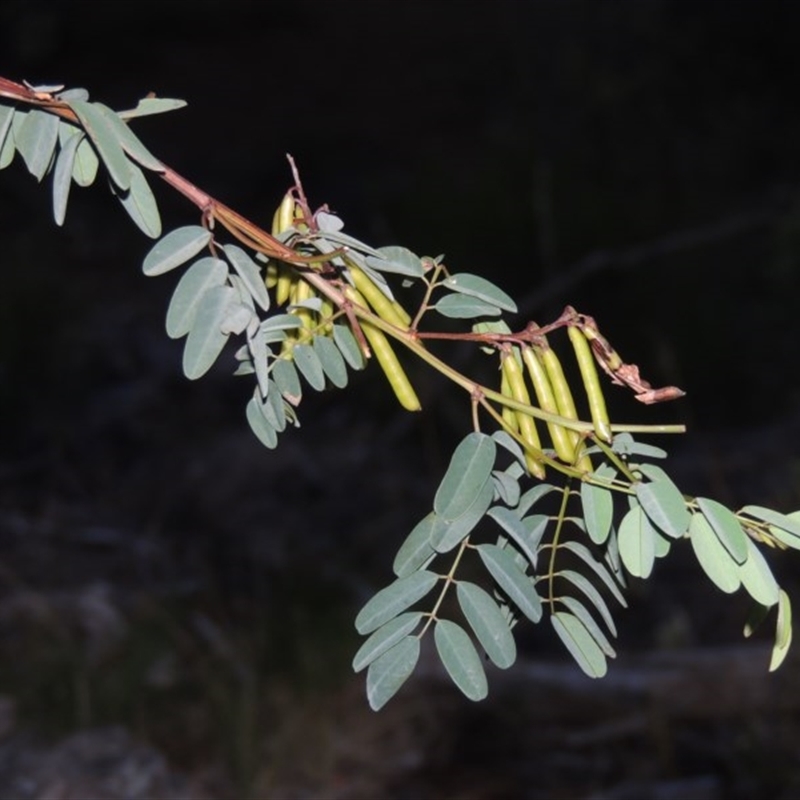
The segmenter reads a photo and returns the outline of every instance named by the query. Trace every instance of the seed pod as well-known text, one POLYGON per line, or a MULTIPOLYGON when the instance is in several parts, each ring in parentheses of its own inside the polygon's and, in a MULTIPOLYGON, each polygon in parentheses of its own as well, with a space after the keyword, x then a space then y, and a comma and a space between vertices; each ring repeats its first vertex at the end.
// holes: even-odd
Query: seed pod
MULTIPOLYGON (((516 412, 507 406, 503 406, 501 414, 503 420, 512 431, 519 433, 519 424, 516 412)), ((505 396, 512 397, 507 375, 505 370, 501 370, 501 383, 500 392, 505 396)))
MULTIPOLYGON (((390 385, 403 408, 410 411, 417 411, 421 409, 421 405, 415 392, 386 335, 380 330, 366 321, 361 321, 361 327, 372 351, 385 374, 390 385)), ((367 309, 366 299, 359 292, 351 287, 346 287, 344 294, 352 302, 367 309)))
MULTIPOLYGON (((315 328, 314 314, 309 308, 298 308, 289 311, 298 317, 302 325, 302 329, 299 333, 298 338, 302 341, 307 340, 309 336, 308 332, 315 328)), ((298 304, 313 297, 315 293, 311 285, 301 278, 298 278, 292 285, 293 292, 290 296, 290 304, 298 304)))
MULTIPOLYGON (((578 420, 577 412, 571 390, 564 374, 562 366, 555 351, 545 342, 537 347, 538 354, 544 366, 554 394, 559 415, 568 419, 578 420)), ((581 443, 579 433, 567 429, 568 438, 572 444, 573 453, 577 453, 578 447, 581 443)), ((576 465, 579 469, 591 472, 592 466, 589 457, 581 454, 576 465)))
POLYGON ((354 286, 366 299, 369 305, 380 318, 404 330, 408 329, 411 321, 411 317, 400 304, 395 301, 390 301, 364 271, 354 264, 350 263, 348 267, 354 286))
POLYGON ((279 271, 278 262, 272 259, 267 263, 265 281, 266 288, 269 289, 276 287, 278 280, 279 271))
MULTIPOLYGON (((542 455, 542 446, 534 418, 526 413, 517 411, 516 416, 520 435, 525 445, 525 456, 526 464, 531 475, 540 479, 544 479, 545 471, 541 462, 537 457, 542 455)), ((501 367, 507 381, 510 393, 510 397, 519 402, 530 405, 530 397, 524 381, 524 376, 520 365, 513 351, 501 353, 501 367)))
POLYGON ((596 435, 601 439, 610 443, 612 439, 610 421, 595 362, 588 340, 581 330, 575 326, 568 326, 568 335, 573 346, 589 404, 590 412, 596 435))
POLYGON ((272 228, 272 235, 277 236, 291 227, 294 221, 295 207, 295 201, 292 192, 288 191, 283 198, 273 217, 272 228))
POLYGON ((293 283, 296 277, 295 271, 286 264, 278 263, 278 274, 275 291, 275 300, 277 305, 284 305, 290 298, 293 283))
MULTIPOLYGON (((522 357, 525 364, 540 407, 549 413, 560 414, 552 387, 546 370, 534 351, 530 346, 523 346, 522 351, 522 357)), ((572 463, 575 456, 575 444, 569 430, 560 425, 553 423, 548 423, 548 431, 558 458, 567 463, 572 463)))

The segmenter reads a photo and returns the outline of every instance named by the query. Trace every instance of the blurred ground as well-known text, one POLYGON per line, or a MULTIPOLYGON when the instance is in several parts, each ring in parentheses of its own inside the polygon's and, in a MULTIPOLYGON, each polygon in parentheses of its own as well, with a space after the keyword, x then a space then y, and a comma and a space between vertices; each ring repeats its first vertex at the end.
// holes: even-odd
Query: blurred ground
MULTIPOLYGON (((98 187, 74 195, 63 231, 52 224, 47 189, 13 166, 0 179, 3 284, 0 307, 0 796, 12 798, 302 798, 791 798, 799 792, 800 672, 793 656, 776 676, 767 675, 767 638, 739 641, 747 604, 718 595, 687 557, 669 558, 646 585, 635 585, 632 608, 620 617, 620 656, 602 683, 581 678, 544 629, 523 635, 523 658, 508 673, 492 673, 490 700, 474 707, 455 693, 431 661, 382 713, 372 714, 349 664, 359 642, 351 623, 356 610, 387 578, 397 544, 428 508, 466 410, 426 373, 415 375, 427 413, 399 416, 380 381, 362 375, 348 392, 310 397, 301 408, 302 427, 269 453, 253 440, 242 415, 250 384, 231 380, 227 363, 195 385, 180 376, 180 346, 163 335, 163 317, 174 279, 144 280, 138 268, 148 245, 98 187)), ((53 4, 25 0, 0 7, 0 75, 83 86, 114 107, 126 107, 150 90, 190 100, 189 108, 137 128, 152 150, 189 177, 255 219, 266 220, 289 182, 283 152, 297 156, 312 198, 338 209, 354 233, 376 244, 401 243, 489 276, 523 300, 526 314, 544 322, 568 302, 595 316, 620 350, 655 382, 680 384, 690 395, 672 408, 640 410, 622 393, 613 396, 616 418, 689 422, 690 436, 668 443, 670 472, 685 491, 790 510, 800 507, 796 294, 799 284, 796 5, 788 3, 570 2, 422 3, 308 2, 53 4)), ((788 556, 775 566, 790 595, 800 597, 795 561, 788 556)), ((189 209, 163 194, 167 225, 189 222, 189 209)))

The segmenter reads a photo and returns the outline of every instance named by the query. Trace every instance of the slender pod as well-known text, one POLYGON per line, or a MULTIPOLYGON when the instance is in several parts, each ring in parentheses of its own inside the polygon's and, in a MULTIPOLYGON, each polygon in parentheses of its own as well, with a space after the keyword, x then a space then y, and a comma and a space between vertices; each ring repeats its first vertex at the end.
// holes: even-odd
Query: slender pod
POLYGON ((568 334, 574 350, 587 396, 592 420, 597 436, 603 440, 610 443, 612 439, 610 421, 595 362, 589 342, 583 332, 576 326, 569 325, 568 334))
POLYGON ((364 271, 355 264, 349 263, 348 268, 355 287, 364 297, 370 306, 380 318, 404 330, 408 329, 412 318, 399 303, 390 301, 364 271))
MULTIPOLYGON (((560 362, 556 353, 542 337, 542 343, 534 345, 548 376, 554 395, 559 415, 571 420, 578 420, 578 416, 572 393, 560 362)), ((567 434, 572 445, 573 453, 577 453, 581 440, 578 433, 567 429, 567 434)), ((588 456, 582 455, 578 458, 577 467, 585 471, 592 471, 592 466, 588 456)))
MULTIPOLYGON (((519 432, 519 424, 516 412, 507 406, 503 406, 501 414, 504 421, 513 432, 519 432)), ((512 397, 512 395, 506 371, 501 368, 501 383, 500 392, 505 396, 512 397)))
POLYGON ((289 301, 292 291, 292 287, 296 277, 296 273, 293 268, 281 262, 278 266, 278 275, 275 290, 275 300, 277 305, 283 305, 289 301))
MULTIPOLYGON (((385 334, 381 330, 362 319, 361 327, 373 353, 385 374, 390 385, 403 408, 410 411, 418 411, 422 408, 417 395, 385 334)), ((352 302, 367 309, 367 303, 363 295, 348 285, 344 291, 345 296, 352 302)))
MULTIPOLYGON (((515 412, 520 435, 525 445, 525 458, 527 467, 532 475, 540 479, 544 479, 545 475, 544 467, 537 456, 542 457, 542 446, 534 418, 522 412, 515 412)), ((526 405, 530 405, 530 397, 524 380, 524 376, 516 355, 512 350, 501 354, 502 370, 506 378, 511 398, 526 405)))
MULTIPOLYGON (((543 411, 554 414, 561 414, 546 370, 534 351, 530 346, 523 346, 521 351, 523 360, 525 364, 539 404, 543 411)), ((558 458, 567 463, 572 463, 575 456, 575 444, 568 429, 554 423, 548 423, 548 431, 558 458)))

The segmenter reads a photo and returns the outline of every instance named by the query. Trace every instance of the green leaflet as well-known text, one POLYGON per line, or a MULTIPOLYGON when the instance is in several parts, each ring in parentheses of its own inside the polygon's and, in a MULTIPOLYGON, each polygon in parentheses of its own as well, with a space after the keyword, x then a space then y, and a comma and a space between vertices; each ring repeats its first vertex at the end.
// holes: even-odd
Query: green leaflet
POLYGON ((575 598, 570 596, 561 596, 557 600, 573 614, 574 614, 590 634, 608 659, 616 657, 616 652, 605 634, 584 604, 575 598))
POLYGON ((273 365, 271 373, 280 393, 296 405, 302 397, 302 389, 297 370, 294 363, 284 358, 277 358, 273 365))
POLYGON ((259 265, 241 248, 235 245, 229 244, 223 248, 226 256, 246 286, 255 303, 264 311, 269 310, 270 300, 259 265))
POLYGON ((613 636, 617 637, 617 631, 614 622, 607 605, 598 591, 590 581, 580 573, 573 570, 561 570, 556 575, 568 581, 581 591, 585 596, 593 605, 603 619, 606 625, 613 636))
POLYGON ((205 257, 198 260, 187 269, 176 286, 169 304, 166 316, 166 332, 170 338, 176 339, 188 334, 194 321, 198 305, 206 291, 224 284, 228 275, 228 268, 224 261, 211 257, 205 257))
POLYGON ((64 222, 72 180, 76 152, 83 136, 77 129, 66 141, 62 146, 56 161, 53 178, 53 208, 54 220, 58 226, 62 226, 64 222))
POLYGON ((784 660, 791 644, 792 638, 792 619, 790 597, 782 590, 780 590, 777 619, 776 624, 776 634, 769 667, 769 671, 774 671, 778 669, 784 660))
POLYGON ((267 398, 269 391, 269 386, 270 382, 269 377, 268 358, 273 354, 267 343, 267 338, 261 326, 257 325, 256 329, 251 335, 248 331, 247 344, 247 349, 252 359, 253 368, 255 372, 260 393, 262 398, 267 398))
POLYGON ((560 547, 569 550, 579 557, 585 564, 591 568, 594 572, 603 582, 614 597, 623 607, 627 607, 627 603, 609 569, 602 563, 594 558, 593 554, 586 546, 579 542, 575 541, 569 541, 561 544, 560 547))
POLYGON ((212 233, 202 226, 185 226, 172 231, 159 240, 150 250, 143 263, 143 271, 145 275, 151 276, 161 275, 189 261, 209 244, 212 237, 212 233))
POLYGON ((719 589, 726 593, 733 593, 738 589, 741 583, 739 566, 721 543, 707 519, 702 514, 693 514, 689 529, 691 542, 696 557, 707 576, 719 589))
POLYGON ((768 523, 778 531, 771 529, 771 531, 778 539, 794 549, 800 549, 800 520, 764 507, 750 505, 742 508, 740 512, 768 523))
POLYGON ((459 273, 452 275, 443 281, 443 285, 452 291, 475 298, 487 304, 512 313, 516 313, 517 307, 513 299, 507 294, 485 278, 469 273, 459 273))
POLYGON ((605 654, 587 628, 574 614, 567 612, 557 612, 551 615, 551 624, 562 641, 581 669, 591 678, 603 677, 607 671, 607 663, 605 654))
POLYGON ((185 376, 191 380, 198 379, 208 371, 220 354, 228 339, 228 335, 222 333, 222 325, 231 303, 235 302, 237 293, 231 286, 222 286, 209 289, 203 295, 197 307, 194 319, 185 344, 183 355, 183 369, 185 376))
POLYGON ((269 380, 266 400, 262 407, 262 412, 270 425, 274 427, 277 432, 281 432, 286 429, 287 421, 286 404, 277 386, 274 381, 269 380))
POLYGON ((341 324, 334 324, 333 329, 333 336, 334 342, 339 349, 347 363, 355 370, 362 370, 366 363, 362 352, 349 326, 341 324))
POLYGON ((443 316, 454 319, 470 319, 482 316, 498 316, 501 312, 500 308, 477 298, 455 294, 448 294, 441 298, 431 307, 443 316))
POLYGON ((640 578, 647 578, 651 574, 655 558, 655 533, 644 511, 640 506, 636 505, 627 512, 620 523, 617 534, 617 544, 621 562, 630 574, 640 578))
POLYGON ((474 498, 472 503, 463 514, 454 519, 446 519, 440 516, 440 522, 432 532, 430 544, 438 553, 445 553, 457 546, 468 536, 485 515, 493 499, 493 485, 492 481, 486 481, 474 498))
POLYGON ((669 477, 658 467, 648 464, 643 464, 638 467, 644 474, 651 478, 651 482, 640 482, 635 485, 636 496, 645 512, 653 524, 668 535, 674 538, 678 538, 684 535, 689 527, 690 515, 683 496, 669 477))
POLYGON ((40 182, 43 178, 52 162, 58 139, 59 117, 39 109, 34 108, 29 110, 23 122, 15 132, 14 138, 17 150, 22 157, 30 173, 40 182))
POLYGON ((447 470, 434 497, 434 510, 445 519, 452 520, 464 514, 474 502, 476 496, 490 477, 496 454, 496 446, 491 437, 481 433, 474 432, 469 434, 463 439, 454 452, 447 470))
POLYGON ((129 164, 130 176, 129 188, 126 192, 116 193, 123 207, 140 230, 152 239, 161 236, 161 221, 156 201, 144 174, 140 168, 134 164, 129 164))
MULTIPOLYGON (((613 495, 609 489, 585 481, 581 483, 580 492, 583 513, 587 531, 591 540, 598 545, 605 543, 610 531, 613 518, 613 495)), ((605 463, 599 466, 593 477, 602 480, 612 480, 616 475, 616 469, 605 463)))
POLYGON ((335 387, 342 388, 346 386, 348 381, 348 374, 344 358, 335 343, 325 336, 315 334, 312 345, 327 377, 335 387))
POLYGON ((427 516, 422 519, 412 530, 399 549, 394 561, 393 570, 398 578, 406 577, 427 564, 436 554, 430 542, 434 534, 435 528, 442 523, 440 517, 431 511, 427 516))
POLYGON ((358 632, 365 636, 380 627, 426 595, 439 580, 439 576, 432 572, 424 570, 411 573, 408 577, 398 579, 380 591, 368 601, 356 617, 355 625, 358 632))
POLYGON ((317 391, 322 391, 325 387, 325 377, 323 368, 318 356, 311 345, 299 343, 294 345, 292 352, 295 364, 302 375, 311 387, 317 391))
POLYGON ((418 256, 406 248, 399 246, 385 246, 377 249, 381 256, 367 255, 366 262, 369 267, 380 272, 394 273, 414 278, 420 278, 424 273, 422 262, 418 256))
POLYGON ((614 436, 612 446, 613 451, 623 456, 638 455, 650 458, 666 458, 667 452, 660 448, 647 444, 635 441, 630 433, 619 433, 614 436))
POLYGON ((540 482, 524 493, 522 495, 515 511, 520 518, 524 516, 542 497, 556 489, 553 485, 540 482))
POLYGON ((501 669, 506 669, 514 663, 517 654, 515 640, 498 605, 485 590, 473 583, 460 580, 457 585, 457 598, 462 611, 477 639, 493 663, 501 669))
POLYGON ((95 107, 105 119, 109 129, 113 133, 122 149, 129 155, 131 159, 150 171, 163 172, 165 167, 159 160, 155 158, 116 112, 101 103, 93 103, 95 107))
POLYGON ((370 707, 377 712, 402 686, 412 673, 418 661, 420 652, 420 642, 418 638, 409 635, 389 649, 370 664, 367 676, 367 696, 370 707))
POLYGON ((537 563, 537 557, 536 546, 531 544, 531 535, 525 520, 520 520, 515 511, 503 507, 495 506, 488 511, 488 516, 498 523, 504 531, 514 542, 531 565, 535 568, 537 563))
POLYGON ((186 101, 180 99, 149 97, 140 100, 135 108, 123 111, 117 112, 119 117, 126 119, 145 116, 162 113, 181 108, 187 105, 186 101))
POLYGON ((498 430, 491 434, 496 443, 505 449, 520 463, 524 463, 525 457, 522 449, 518 443, 505 430, 498 430))
POLYGON ((467 698, 474 701, 484 700, 488 693, 488 685, 484 669, 477 651, 470 637, 462 627, 452 621, 439 619, 435 625, 434 638, 437 651, 444 666, 453 681, 467 698))
POLYGON ((413 631, 419 623, 423 616, 422 612, 405 612, 378 629, 364 642, 355 655, 352 665, 354 672, 359 672, 413 631))
POLYGON ((490 544, 482 544, 477 547, 478 553, 484 565, 502 590, 523 614, 535 623, 539 622, 542 616, 542 604, 538 594, 529 577, 517 566, 514 556, 509 550, 490 544))
POLYGON ((122 191, 127 191, 130 186, 130 162, 126 156, 119 141, 118 134, 103 109, 113 114, 111 110, 101 104, 78 100, 73 100, 69 104, 77 115, 87 135, 92 141, 114 184, 122 191))
POLYGON ((742 565, 747 560, 748 554, 747 537, 736 517, 731 511, 721 504, 713 500, 698 497, 696 502, 722 544, 737 564, 742 565))
POLYGON ((519 502, 521 491, 519 481, 520 476, 524 473, 520 463, 516 462, 505 470, 494 470, 491 475, 494 488, 496 494, 502 501, 506 505, 513 508, 519 502))
POLYGON ((246 404, 246 418, 252 430, 258 439, 268 448, 273 449, 277 446, 278 440, 276 430, 267 420, 263 412, 263 406, 255 396, 246 404))
POLYGON ((763 555, 753 541, 748 537, 745 542, 748 554, 744 563, 739 566, 738 576, 745 589, 758 604, 765 607, 770 607, 778 603, 780 589, 763 555))

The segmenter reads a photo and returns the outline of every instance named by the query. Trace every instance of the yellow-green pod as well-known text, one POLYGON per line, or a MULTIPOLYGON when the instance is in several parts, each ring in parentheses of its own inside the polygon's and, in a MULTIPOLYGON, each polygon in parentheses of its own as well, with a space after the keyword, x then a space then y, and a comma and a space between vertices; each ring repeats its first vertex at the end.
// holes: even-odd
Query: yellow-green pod
POLYGON ((319 314, 322 327, 322 332, 327 336, 333 334, 333 322, 331 321, 335 310, 332 301, 325 297, 323 297, 319 314))
POLYGON ((278 280, 279 270, 277 261, 271 259, 267 264, 265 278, 265 283, 267 290, 276 287, 278 280))
MULTIPOLYGON (((517 433, 519 432, 519 425, 517 416, 515 411, 507 406, 503 406, 501 414, 503 420, 511 430, 517 433)), ((510 388, 505 370, 501 370, 501 382, 500 393, 507 397, 512 397, 510 388)))
POLYGON ((282 263, 278 264, 278 275, 275 290, 275 300, 277 305, 283 305, 289 301, 293 284, 296 274, 293 269, 282 263))
MULTIPOLYGON (((562 366, 554 350, 546 344, 537 348, 538 354, 544 366, 554 394, 559 415, 568 419, 578 420, 578 416, 571 390, 564 374, 562 366)), ((581 455, 576 466, 585 471, 592 471, 591 460, 585 455, 581 455)), ((576 453, 580 440, 579 434, 571 430, 566 430, 572 445, 573 454, 576 453)))
POLYGON ((350 262, 348 268, 355 287, 364 297, 370 306, 380 318, 399 328, 407 330, 412 319, 405 310, 395 301, 390 301, 364 271, 350 262))
POLYGON ((273 217, 272 228, 272 235, 277 236, 291 227, 294 221, 295 205, 295 201, 292 192, 288 191, 284 196, 273 217))
POLYGON ((588 340, 581 330, 575 326, 568 326, 568 334, 574 350, 587 396, 592 420, 597 436, 603 440, 610 443, 612 439, 610 421, 595 362, 588 340))
MULTIPOLYGON (((542 452, 542 447, 534 417, 517 410, 516 414, 520 436, 525 444, 525 459, 529 472, 535 477, 543 479, 545 475, 544 467, 538 457, 542 452)), ((502 370, 506 378, 511 397, 518 402, 530 405, 530 397, 524 379, 524 375, 514 352, 501 354, 502 370)))
MULTIPOLYGON (((560 411, 546 370, 534 351, 530 346, 523 346, 521 352, 540 407, 546 412, 560 415, 560 411)), ((548 431, 558 458, 567 463, 572 463, 575 456, 575 442, 569 430, 560 425, 553 423, 548 423, 548 431)))
MULTIPOLYGON (((363 320, 360 324, 371 350, 381 367, 401 406, 410 411, 418 411, 422 408, 418 397, 384 332, 363 320)), ((366 300, 360 292, 348 286, 344 291, 345 296, 357 305, 367 308, 366 300)))
MULTIPOLYGON (((307 300, 314 296, 314 291, 310 284, 301 278, 299 278, 292 284, 293 292, 290 297, 290 304, 298 304, 307 300)), ((315 328, 314 314, 309 308, 294 309, 290 312, 296 315, 299 319, 302 325, 303 331, 300 332, 298 338, 303 340, 308 338, 308 332, 315 328)))

